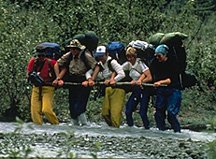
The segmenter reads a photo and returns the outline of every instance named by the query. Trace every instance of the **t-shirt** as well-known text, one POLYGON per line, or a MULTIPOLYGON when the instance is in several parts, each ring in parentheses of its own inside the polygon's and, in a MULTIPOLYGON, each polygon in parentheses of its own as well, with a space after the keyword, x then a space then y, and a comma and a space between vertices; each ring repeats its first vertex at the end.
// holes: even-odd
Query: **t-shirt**
POLYGON ((163 80, 169 78, 171 79, 171 85, 170 83, 169 87, 178 88, 180 88, 179 75, 176 68, 176 64, 175 61, 173 61, 168 58, 168 60, 164 62, 159 62, 156 60, 155 59, 153 63, 152 64, 152 65, 154 80, 155 81, 163 80))
POLYGON ((138 58, 137 57, 135 64, 133 65, 128 61, 123 64, 122 65, 124 71, 129 71, 129 76, 134 80, 138 80, 139 78, 142 74, 144 72, 149 69, 145 63, 143 62, 138 58))
POLYGON ((36 71, 40 71, 39 70, 42 65, 42 68, 40 72, 39 73, 39 74, 45 82, 49 82, 53 80, 54 77, 52 76, 55 76, 48 71, 54 71, 53 68, 56 62, 56 60, 52 59, 44 58, 40 60, 38 59, 40 58, 36 58, 34 57, 32 58, 31 58, 27 66, 27 72, 28 74, 32 72, 34 68, 35 65, 36 67, 36 71), (35 64, 36 61, 36 66, 35 64))

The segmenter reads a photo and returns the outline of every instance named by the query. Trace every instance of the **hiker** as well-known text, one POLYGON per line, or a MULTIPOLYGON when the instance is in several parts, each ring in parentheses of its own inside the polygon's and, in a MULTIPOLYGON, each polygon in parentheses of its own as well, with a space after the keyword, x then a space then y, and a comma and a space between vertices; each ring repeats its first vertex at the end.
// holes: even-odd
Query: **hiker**
POLYGON ((167 115, 168 122, 171 124, 171 128, 175 131, 173 132, 179 132, 181 131, 180 124, 177 118, 177 114, 179 113, 182 97, 181 91, 181 87, 178 76, 178 70, 176 70, 176 61, 173 59, 169 58, 168 54, 170 53, 169 51, 169 47, 164 44, 160 44, 155 50, 155 54, 156 60, 153 64, 153 68, 155 69, 154 74, 155 72, 155 80, 154 85, 156 88, 156 100, 155 107, 156 111, 154 115, 157 127, 160 130, 166 130, 165 121, 167 115), (161 86, 163 85, 168 85, 166 86, 161 86))
POLYGON ((68 86, 69 92, 69 105, 70 115, 72 119, 73 124, 76 125, 87 125, 87 120, 85 114, 88 99, 90 94, 91 88, 91 87, 86 86, 84 82, 86 81, 85 74, 89 69, 94 69, 95 65, 96 65, 96 61, 89 51, 85 49, 86 47, 80 43, 77 39, 73 39, 67 47, 71 50, 70 51, 62 56, 57 62, 55 66, 55 70, 59 73, 56 80, 53 82, 55 86, 56 85, 62 86, 64 83, 63 78, 66 74, 68 70, 68 78, 67 78, 70 82, 81 83, 83 84, 79 85, 76 85, 68 86), (60 73, 59 71, 60 68, 60 73))
POLYGON ((136 49, 132 47, 128 47, 126 51, 126 57, 128 61, 123 64, 122 66, 124 71, 129 71, 129 76, 132 78, 131 85, 133 85, 132 90, 132 92, 126 104, 126 110, 125 110, 127 125, 131 127, 132 126, 134 125, 133 119, 132 115, 138 104, 139 102, 140 104, 139 113, 141 117, 145 129, 149 129, 149 122, 147 114, 149 98, 150 98, 149 91, 146 91, 145 87, 142 86, 142 83, 150 82, 152 79, 151 73, 148 67, 142 62, 140 58, 137 58, 137 56, 136 49))
POLYGON ((104 98, 102 106, 102 116, 105 120, 108 125, 114 127, 119 128, 121 123, 122 111, 123 110, 125 93, 124 89, 118 88, 117 82, 124 78, 125 74, 123 70, 121 65, 114 59, 110 57, 106 47, 104 46, 98 46, 94 55, 97 61, 99 61, 98 64, 100 68, 101 69, 94 69, 97 70, 96 74, 91 70, 86 73, 86 77, 87 79, 92 78, 94 81, 96 77, 104 80, 104 84, 106 85, 104 98))
POLYGON ((52 57, 48 55, 43 51, 45 50, 40 50, 36 48, 36 57, 32 57, 28 63, 27 68, 27 78, 33 85, 31 97, 31 116, 33 123, 40 125, 42 125, 43 121, 43 119, 42 115, 44 114, 48 120, 51 124, 59 124, 59 122, 56 115, 53 110, 53 102, 55 86, 52 86, 52 82, 56 76, 57 74, 58 73, 54 73, 54 69, 53 68, 56 62, 56 60, 52 59, 52 57), (39 82, 36 81, 39 80, 39 82))

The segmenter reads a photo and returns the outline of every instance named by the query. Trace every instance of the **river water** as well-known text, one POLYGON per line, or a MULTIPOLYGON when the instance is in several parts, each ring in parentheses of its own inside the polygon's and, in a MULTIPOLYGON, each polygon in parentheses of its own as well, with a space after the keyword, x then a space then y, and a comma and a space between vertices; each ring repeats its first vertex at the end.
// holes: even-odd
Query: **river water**
MULTIPOLYGON (((141 143, 156 142, 156 145, 164 141, 168 143, 165 147, 170 145, 169 142, 171 143, 178 142, 178 148, 182 141, 196 143, 207 143, 212 141, 216 139, 216 133, 196 132, 184 129, 183 128, 182 133, 175 133, 171 130, 164 131, 160 131, 155 128, 151 128, 150 130, 146 130, 142 128, 121 126, 119 129, 115 128, 109 127, 104 123, 98 124, 92 123, 87 126, 73 126, 69 123, 62 123, 59 125, 53 125, 45 124, 41 126, 36 125, 32 123, 23 123, 19 124, 14 122, 0 122, 0 132, 1 136, 10 136, 7 134, 21 134, 20 138, 10 139, 7 140, 14 140, 9 144, 18 144, 20 141, 24 145, 30 145, 31 150, 34 150, 27 157, 68 157, 70 153, 70 157, 79 157, 83 158, 90 157, 94 157, 95 154, 97 157, 126 158, 134 158, 138 157, 147 158, 156 158, 154 155, 154 151, 152 156, 143 151, 144 147, 140 147, 140 151, 134 151, 139 149, 139 143, 137 145, 136 141, 143 141, 141 143), (67 140, 72 136, 77 143, 72 143, 68 145, 70 149, 66 146, 67 140), (61 134, 69 134, 70 137, 64 139, 58 135, 61 134), (98 143, 102 146, 95 150, 96 144, 98 143), (133 149, 133 144, 138 146, 133 149), (106 142, 106 146, 101 144, 104 142, 106 142), (28 137, 30 141, 26 141, 28 137), (32 137, 33 134, 37 137, 32 137), (131 150, 133 150, 129 153, 126 153, 131 150), (129 145, 132 148, 128 148, 129 145), (119 148, 122 146, 124 148, 119 148), (115 140, 119 140, 118 142, 115 140), (59 153, 62 151, 63 153, 59 153)), ((8 156, 4 149, 5 146, 9 146, 5 142, 5 137, 0 137, 0 141, 6 145, 0 145, 2 150, 0 153, 0 157, 8 156)), ((185 155, 183 151, 181 154, 185 155)), ((172 146, 174 149, 175 145, 172 146)), ((190 145, 187 147, 191 147, 190 145)))

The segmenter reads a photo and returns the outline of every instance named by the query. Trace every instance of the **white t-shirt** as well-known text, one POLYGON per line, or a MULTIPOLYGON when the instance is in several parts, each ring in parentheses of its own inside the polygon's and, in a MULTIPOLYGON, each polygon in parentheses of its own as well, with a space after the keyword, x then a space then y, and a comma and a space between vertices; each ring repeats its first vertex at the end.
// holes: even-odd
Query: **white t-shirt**
POLYGON ((137 57, 135 64, 133 65, 128 61, 122 64, 123 70, 126 71, 130 71, 129 74, 130 77, 134 80, 138 80, 142 73, 149 69, 147 65, 138 58, 137 57))

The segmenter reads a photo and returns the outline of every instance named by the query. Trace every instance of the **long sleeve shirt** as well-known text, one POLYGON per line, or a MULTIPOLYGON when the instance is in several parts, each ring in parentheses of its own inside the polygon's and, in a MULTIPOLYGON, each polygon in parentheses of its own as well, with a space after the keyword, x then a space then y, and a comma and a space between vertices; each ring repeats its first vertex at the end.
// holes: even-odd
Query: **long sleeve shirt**
MULTIPOLYGON (((121 65, 114 59, 112 59, 109 55, 105 63, 100 63, 100 65, 101 65, 103 69, 99 72, 97 78, 103 80, 110 79, 111 77, 112 71, 109 67, 108 64, 110 60, 111 60, 110 64, 112 68, 116 73, 117 74, 114 78, 117 82, 124 78, 125 76, 125 74, 121 65)), ((91 70, 90 70, 86 73, 86 77, 87 79, 91 77, 91 75, 93 72, 92 68, 91 70)))

